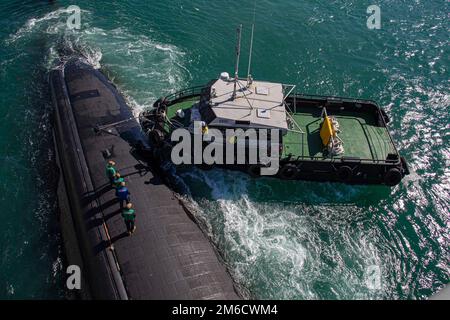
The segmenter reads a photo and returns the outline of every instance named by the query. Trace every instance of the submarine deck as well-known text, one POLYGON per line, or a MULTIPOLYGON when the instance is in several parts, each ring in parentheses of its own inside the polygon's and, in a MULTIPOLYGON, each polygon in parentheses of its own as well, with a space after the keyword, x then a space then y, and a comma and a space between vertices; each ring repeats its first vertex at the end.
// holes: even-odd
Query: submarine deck
MULTIPOLYGON (((97 126, 103 126, 131 118, 133 114, 115 88, 102 73, 77 60, 68 64, 65 68, 61 91, 67 92, 70 102, 69 112, 73 114, 93 188, 89 191, 90 197, 87 202, 94 200, 98 203, 98 208, 91 212, 86 212, 85 221, 87 229, 105 227, 109 240, 92 244, 94 253, 98 255, 112 247, 116 257, 116 262, 128 297, 132 299, 239 299, 232 280, 216 251, 203 233, 190 217, 172 191, 152 172, 152 168, 132 152, 130 146, 139 141, 145 141, 137 121, 132 120, 97 133, 92 129, 97 126), (137 229, 133 236, 128 236, 115 195, 105 175, 105 162, 110 159, 116 162, 118 171, 124 176, 137 215, 136 222, 137 229), (105 157, 105 152, 112 155, 105 157)), ((96 279, 95 273, 90 279, 96 279)))

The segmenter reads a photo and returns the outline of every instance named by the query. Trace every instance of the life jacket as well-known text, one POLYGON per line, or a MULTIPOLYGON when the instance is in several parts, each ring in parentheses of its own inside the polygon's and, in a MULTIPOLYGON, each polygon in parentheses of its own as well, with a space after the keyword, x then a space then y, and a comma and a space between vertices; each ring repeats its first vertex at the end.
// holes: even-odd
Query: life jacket
POLYGON ((123 217, 125 221, 131 221, 135 220, 136 214, 134 209, 124 209, 122 212, 122 217, 123 217))

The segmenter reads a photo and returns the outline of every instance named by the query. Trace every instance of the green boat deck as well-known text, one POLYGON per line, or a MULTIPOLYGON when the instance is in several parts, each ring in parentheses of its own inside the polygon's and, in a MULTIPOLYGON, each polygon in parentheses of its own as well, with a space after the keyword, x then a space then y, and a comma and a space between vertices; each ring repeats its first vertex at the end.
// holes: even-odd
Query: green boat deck
MULTIPOLYGON (((343 142, 344 150, 344 154, 335 157, 332 159, 339 159, 343 157, 355 157, 365 160, 375 161, 380 160, 385 160, 389 153, 396 153, 388 132, 386 127, 379 127, 374 115, 367 113, 351 113, 341 112, 338 114, 329 114, 335 117, 340 125, 340 132, 338 135, 343 142)), ((322 120, 321 113, 321 109, 310 107, 305 107, 297 106, 297 112, 290 115, 301 130, 298 129, 296 125, 291 126, 293 131, 289 131, 283 138, 283 151, 282 158, 290 157, 295 158, 329 160, 330 158, 323 155, 324 148, 320 136, 320 127, 322 120)), ((176 110, 183 109, 186 113, 185 122, 189 122, 189 108, 200 100, 197 96, 175 104, 168 108, 167 115, 169 119, 176 119, 176 110)), ((189 123, 183 123, 186 127, 189 123)))
MULTIPOLYGON (((195 104, 199 102, 199 98, 197 97, 193 97, 195 98, 190 98, 170 106, 167 110, 167 116, 172 122, 175 118, 176 121, 181 122, 183 126, 187 126, 189 125, 190 117, 190 111, 189 109, 195 104), (177 110, 181 110, 180 109, 185 111, 185 116, 183 120, 179 119, 176 115, 177 110)), ((165 129, 169 131, 171 129, 167 126, 165 129)))
MULTIPOLYGON (((344 150, 344 154, 333 158, 338 159, 344 157, 356 157, 366 160, 385 160, 389 153, 396 153, 388 132, 385 127, 379 127, 375 118, 370 114, 358 113, 360 114, 341 112, 343 113, 331 115, 337 119, 340 126, 340 133, 337 134, 343 142, 344 150)), ((283 157, 291 156, 295 158, 299 157, 308 158, 317 158, 324 159, 323 154, 323 145, 320 136, 320 126, 322 121, 321 114, 321 110, 317 108, 298 108, 296 113, 291 115, 300 128, 304 133, 290 131, 283 137, 283 157)), ((292 129, 299 132, 298 128, 294 125, 292 129)))
POLYGON ((170 119, 176 117, 176 111, 180 109, 185 110, 191 108, 195 103, 199 102, 199 98, 197 97, 193 97, 195 98, 190 98, 177 103, 169 107, 167 111, 167 117, 170 119))

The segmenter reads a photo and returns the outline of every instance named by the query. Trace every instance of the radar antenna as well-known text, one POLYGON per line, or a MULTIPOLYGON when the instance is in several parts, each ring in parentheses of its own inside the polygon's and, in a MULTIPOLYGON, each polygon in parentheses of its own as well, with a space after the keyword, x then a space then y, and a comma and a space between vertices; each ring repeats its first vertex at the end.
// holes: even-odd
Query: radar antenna
POLYGON ((237 85, 238 80, 239 81, 238 77, 239 69, 239 65, 241 46, 241 41, 242 29, 243 27, 241 23, 239 27, 237 30, 237 36, 236 55, 235 75, 234 80, 234 88, 232 98, 233 101, 236 97, 237 85))
POLYGON ((247 79, 247 88, 248 86, 249 88, 253 81, 251 73, 252 56, 253 48, 254 33, 256 16, 256 0, 255 0, 254 4, 253 21, 251 35, 250 49, 249 56, 248 68, 247 79))

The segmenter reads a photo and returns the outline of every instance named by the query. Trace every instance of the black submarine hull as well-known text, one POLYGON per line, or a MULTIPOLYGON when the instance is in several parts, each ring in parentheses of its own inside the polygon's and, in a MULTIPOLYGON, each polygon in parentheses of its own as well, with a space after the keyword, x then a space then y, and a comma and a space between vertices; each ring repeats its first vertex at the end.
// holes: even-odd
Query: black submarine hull
POLYGON ((83 299, 128 299, 122 280, 115 264, 114 254, 109 250, 105 250, 100 254, 96 254, 94 248, 108 242, 108 237, 103 226, 95 229, 89 229, 88 224, 91 219, 100 219, 99 215, 86 219, 86 212, 92 212, 99 205, 94 201, 87 200, 94 189, 84 154, 73 113, 68 91, 65 82, 64 69, 50 71, 50 84, 53 102, 55 108, 53 120, 54 126, 54 138, 57 163, 60 170, 58 189, 58 200, 60 212, 59 219, 62 231, 65 251, 68 264, 79 266, 82 273, 82 283, 81 288, 78 292, 83 299))
POLYGON ((77 292, 82 299, 124 300, 129 299, 241 299, 240 295, 220 256, 183 205, 152 168, 152 164, 142 160, 139 153, 151 150, 132 112, 114 85, 102 73, 80 59, 73 59, 60 68, 50 72, 49 79, 54 107, 54 139, 59 171, 58 199, 60 211, 59 217, 68 264, 80 266, 82 274, 82 287, 77 292), (132 201, 137 213, 137 230, 134 236, 128 236, 120 214, 119 205, 105 175, 105 162, 110 159, 115 161, 131 192, 132 201))

